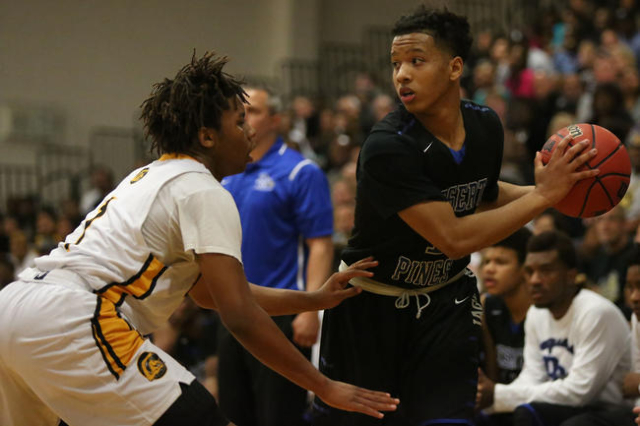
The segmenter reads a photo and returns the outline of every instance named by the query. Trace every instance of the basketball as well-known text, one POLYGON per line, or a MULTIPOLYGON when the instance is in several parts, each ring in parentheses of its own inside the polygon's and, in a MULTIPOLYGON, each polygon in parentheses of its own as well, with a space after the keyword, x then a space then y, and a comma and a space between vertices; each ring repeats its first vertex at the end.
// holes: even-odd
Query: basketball
POLYGON ((597 148, 597 155, 576 170, 599 169, 600 173, 594 177, 581 180, 577 182, 563 200, 553 207, 567 216, 585 218, 597 216, 605 213, 617 205, 626 193, 630 181, 631 167, 629 156, 624 146, 616 136, 605 128, 591 124, 575 124, 562 129, 548 139, 541 150, 543 164, 548 162, 555 147, 566 135, 571 134, 574 138, 569 147, 585 139, 590 140, 592 148, 597 148))

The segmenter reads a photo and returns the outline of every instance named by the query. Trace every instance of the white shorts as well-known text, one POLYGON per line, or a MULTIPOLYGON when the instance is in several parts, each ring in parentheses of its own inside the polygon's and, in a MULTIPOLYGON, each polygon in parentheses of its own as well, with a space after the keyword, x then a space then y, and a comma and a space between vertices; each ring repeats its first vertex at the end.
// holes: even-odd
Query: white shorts
POLYGON ((0 425, 57 426, 60 418, 71 426, 114 425, 152 425, 181 395, 180 382, 190 384, 195 377, 171 357, 139 334, 117 311, 112 303, 90 292, 77 275, 63 271, 53 271, 41 281, 16 281, 0 292, 0 425))

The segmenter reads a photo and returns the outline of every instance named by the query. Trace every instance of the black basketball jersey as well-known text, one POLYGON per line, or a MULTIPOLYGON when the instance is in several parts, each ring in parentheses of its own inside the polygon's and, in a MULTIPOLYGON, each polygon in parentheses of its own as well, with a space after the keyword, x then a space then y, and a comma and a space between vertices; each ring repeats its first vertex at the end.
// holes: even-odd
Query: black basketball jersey
POLYGON ((435 137, 411 114, 402 105, 375 125, 362 147, 357 165, 357 189, 354 231, 347 248, 343 251, 342 258, 348 265, 371 254, 379 261, 379 266, 373 269, 375 280, 400 287, 414 289, 446 282, 464 269, 469 261, 469 256, 459 259, 450 259, 434 246, 414 231, 396 213, 424 201, 449 201, 458 217, 472 214, 481 201, 494 201, 498 195, 497 182, 501 165, 504 138, 502 126, 496 114, 490 109, 465 100, 460 103, 466 134, 464 145, 466 152, 460 164, 456 162, 449 148, 435 137))
POLYGON ((510 312, 504 301, 501 297, 487 295, 485 302, 485 321, 496 348, 496 352, 498 371, 498 382, 505 384, 511 383, 519 374, 523 365, 523 352, 525 335, 524 330, 524 321, 520 323, 514 323, 510 312))

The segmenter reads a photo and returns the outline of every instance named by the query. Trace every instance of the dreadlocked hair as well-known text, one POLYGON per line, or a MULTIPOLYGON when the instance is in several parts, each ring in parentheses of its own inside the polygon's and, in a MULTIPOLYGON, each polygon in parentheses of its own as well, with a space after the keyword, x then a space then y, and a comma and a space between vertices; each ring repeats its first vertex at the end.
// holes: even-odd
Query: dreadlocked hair
POLYGON ((427 8, 425 5, 420 5, 413 13, 401 17, 395 24, 392 30, 392 36, 398 36, 413 33, 424 33, 433 37, 436 44, 447 49, 455 56, 460 56, 464 62, 467 59, 473 39, 470 33, 470 26, 466 17, 454 14, 446 8, 440 10, 427 8))
POLYGON ((142 111, 140 117, 144 124, 145 136, 152 139, 151 149, 160 155, 164 153, 184 153, 190 151, 200 128, 205 127, 220 130, 222 113, 233 105, 229 100, 237 96, 246 104, 246 95, 241 86, 243 82, 221 70, 228 61, 228 57, 218 57, 212 52, 207 52, 200 58, 196 58, 195 49, 191 61, 178 72, 173 80, 167 79, 154 85, 151 95, 141 105, 142 111))

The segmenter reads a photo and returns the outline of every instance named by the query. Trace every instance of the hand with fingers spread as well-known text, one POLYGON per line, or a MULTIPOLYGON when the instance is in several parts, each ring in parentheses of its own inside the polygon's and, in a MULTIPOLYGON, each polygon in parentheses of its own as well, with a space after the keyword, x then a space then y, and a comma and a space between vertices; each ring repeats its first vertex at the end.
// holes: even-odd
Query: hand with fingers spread
POLYGON ((542 154, 537 151, 534 163, 536 185, 535 190, 549 201, 550 206, 555 205, 563 199, 577 181, 595 176, 600 172, 596 169, 577 170, 583 165, 597 154, 596 149, 588 149, 591 143, 587 140, 583 140, 569 147, 569 143, 573 141, 573 137, 570 134, 561 140, 553 151, 548 163, 544 165, 542 159, 542 154))
POLYGON ((395 411, 401 400, 391 397, 389 393, 369 390, 338 381, 329 380, 321 392, 315 394, 328 405, 345 411, 358 412, 380 419, 384 417, 383 411, 395 411))
POLYGON ((317 299, 316 305, 321 309, 329 309, 336 306, 346 299, 354 296, 360 294, 362 290, 358 287, 352 287, 346 288, 350 280, 355 277, 365 277, 369 278, 373 276, 373 273, 366 270, 378 265, 378 261, 373 260, 373 257, 367 257, 356 262, 349 266, 346 270, 333 274, 317 291, 313 292, 313 297, 317 299))

